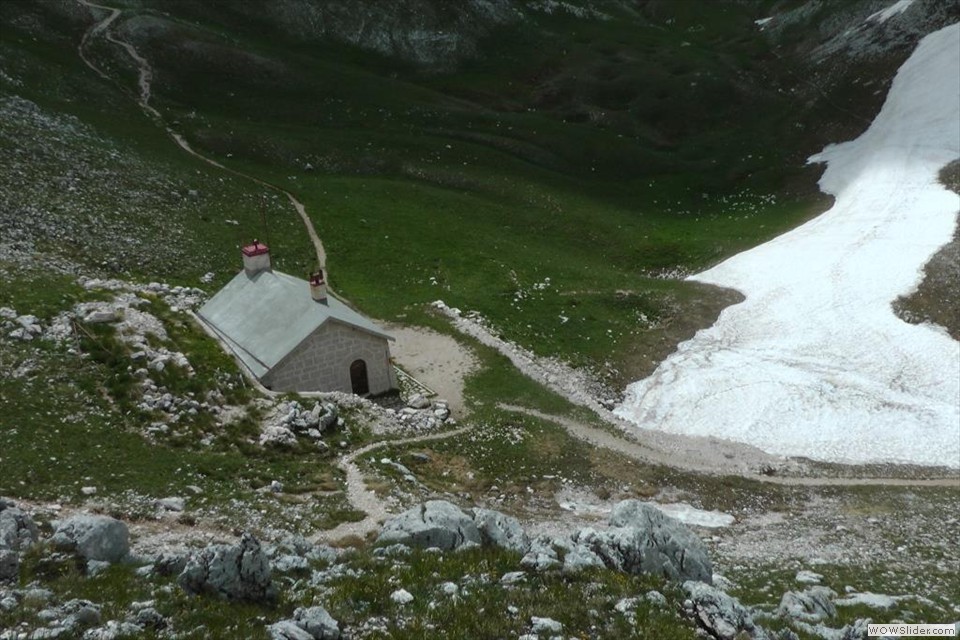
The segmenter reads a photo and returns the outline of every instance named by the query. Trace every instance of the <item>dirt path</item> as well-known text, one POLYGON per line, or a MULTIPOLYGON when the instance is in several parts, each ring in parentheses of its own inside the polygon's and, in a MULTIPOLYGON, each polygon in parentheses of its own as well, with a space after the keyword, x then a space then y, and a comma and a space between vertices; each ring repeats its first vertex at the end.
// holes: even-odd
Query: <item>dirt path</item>
MULTIPOLYGON (((677 469, 699 473, 717 474, 726 472, 724 468, 705 463, 695 453, 688 458, 681 459, 640 443, 622 438, 608 431, 571 419, 516 405, 499 404, 500 409, 521 413, 561 425, 573 436, 594 446, 606 448, 646 464, 661 464, 677 469)), ((877 486, 920 487, 939 486, 960 488, 960 477, 919 479, 875 478, 835 478, 813 477, 769 476, 754 473, 742 472, 736 475, 759 482, 790 486, 877 486)))
POLYGON ((383 328, 397 340, 391 347, 391 354, 404 370, 435 392, 439 399, 446 400, 453 416, 457 419, 462 419, 466 412, 463 393, 465 378, 477 368, 478 364, 470 350, 453 338, 426 328, 419 327, 387 324, 383 328))
POLYGON ((292 193, 281 187, 252 175, 227 167, 195 150, 182 135, 165 124, 161 114, 150 103, 153 73, 148 61, 141 55, 132 44, 117 38, 110 32, 110 27, 121 14, 122 10, 95 3, 88 0, 76 0, 80 4, 92 9, 99 9, 110 13, 107 17, 91 26, 83 36, 78 47, 78 54, 85 64, 103 78, 109 80, 113 80, 91 61, 85 54, 85 49, 90 40, 102 34, 110 42, 122 47, 137 65, 139 94, 137 103, 146 114, 157 122, 180 148, 194 157, 214 167, 282 194, 286 196, 303 222, 309 238, 314 247, 319 267, 325 271, 327 258, 324 246, 303 204, 292 193))
POLYGON ((391 515, 385 502, 372 491, 367 489, 362 473, 356 463, 356 459, 370 452, 389 446, 441 440, 461 435, 470 431, 473 427, 469 426, 454 430, 394 440, 385 440, 365 446, 341 458, 337 464, 346 474, 346 496, 351 506, 366 513, 366 517, 358 522, 343 523, 332 529, 320 532, 313 537, 311 541, 334 541, 353 536, 364 538, 370 533, 379 530, 381 522, 391 515))

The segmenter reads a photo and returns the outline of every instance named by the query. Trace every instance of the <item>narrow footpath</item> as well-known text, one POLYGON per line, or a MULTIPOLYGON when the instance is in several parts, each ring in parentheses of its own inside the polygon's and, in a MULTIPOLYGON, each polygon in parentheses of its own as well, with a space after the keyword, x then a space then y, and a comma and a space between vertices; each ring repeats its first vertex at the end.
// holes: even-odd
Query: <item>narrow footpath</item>
POLYGON ((180 148, 194 157, 216 168, 282 194, 287 197, 302 221, 315 250, 319 267, 326 271, 327 256, 323 244, 303 203, 296 198, 291 192, 279 186, 252 175, 228 167, 194 149, 181 134, 165 123, 161 114, 150 103, 153 72, 148 60, 139 54, 133 45, 114 36, 110 29, 112 25, 122 13, 121 9, 110 7, 85 0, 77 0, 80 4, 92 9, 98 9, 109 13, 106 17, 89 28, 82 38, 78 48, 78 54, 85 64, 105 80, 113 80, 87 57, 85 51, 91 40, 101 35, 108 41, 122 47, 136 64, 138 69, 138 85, 139 91, 137 102, 144 113, 162 127, 170 137, 180 148))

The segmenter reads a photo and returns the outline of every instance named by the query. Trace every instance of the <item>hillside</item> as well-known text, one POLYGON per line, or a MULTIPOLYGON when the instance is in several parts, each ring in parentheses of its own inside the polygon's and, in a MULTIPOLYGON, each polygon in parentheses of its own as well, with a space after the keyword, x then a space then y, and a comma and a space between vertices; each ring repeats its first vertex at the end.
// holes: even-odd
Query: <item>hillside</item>
MULTIPOLYGON (((630 382, 695 381, 716 363, 685 371, 670 364, 720 330, 739 339, 765 315, 747 303, 733 325, 722 310, 758 295, 781 267, 751 258, 845 203, 836 168, 807 163, 813 154, 845 154, 879 122, 897 76, 924 40, 960 20, 960 5, 936 0, 497 0, 365 2, 358 0, 231 0, 222 2, 9 0, 0 4, 0 515, 0 638, 460 638, 866 638, 866 621, 953 622, 960 614, 955 527, 960 498, 948 448, 861 464, 823 454, 806 431, 758 444, 749 400, 730 408, 665 394, 655 430, 636 430, 613 414, 630 382), (242 268, 238 248, 256 237, 270 244, 274 268, 303 278, 322 262, 335 295, 390 329, 397 364, 418 380, 378 403, 339 393, 276 394, 249 378, 191 314, 242 268), (695 415, 700 425, 732 419, 725 433, 688 429, 695 415), (791 437, 813 451, 780 453, 791 437)), ((901 318, 934 323, 948 366, 957 331, 956 241, 925 262, 926 281, 896 304, 901 318)), ((820 330, 870 345, 877 320, 820 330)), ((726 380, 768 379, 763 368, 745 360, 722 375, 726 380)), ((780 356, 797 337, 783 335, 747 352, 780 356)), ((905 189, 876 190, 870 209, 894 208, 905 189)), ((898 256, 871 287, 906 283, 898 256)), ((780 284, 775 287, 814 300, 822 287, 780 284)), ((800 248, 790 264, 812 266, 821 253, 800 248)), ((902 452, 923 450, 905 429, 902 452)), ((891 165, 864 151, 863 166, 891 165)), ((913 233, 906 218, 889 235, 913 233)))

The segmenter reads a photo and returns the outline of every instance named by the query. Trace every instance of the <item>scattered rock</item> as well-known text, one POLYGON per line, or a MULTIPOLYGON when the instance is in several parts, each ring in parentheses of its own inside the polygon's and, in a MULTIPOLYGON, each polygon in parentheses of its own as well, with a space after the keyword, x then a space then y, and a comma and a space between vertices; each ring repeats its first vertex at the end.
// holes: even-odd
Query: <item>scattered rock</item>
POLYGON ((294 613, 294 621, 301 628, 309 633, 314 640, 338 640, 341 635, 338 622, 322 607, 318 606, 303 608, 296 609, 294 613))
POLYGON ((278 593, 272 581, 270 562, 257 540, 250 534, 244 532, 238 545, 211 545, 191 557, 178 579, 178 584, 190 594, 213 594, 229 600, 260 602, 274 601, 278 593))
POLYGON ((146 606, 133 613, 129 621, 146 629, 153 630, 160 630, 165 629, 168 625, 167 619, 152 606, 146 606))
POLYGON ((152 567, 152 572, 160 576, 172 576, 181 574, 185 568, 189 560, 189 554, 172 551, 162 551, 153 558, 152 567))
POLYGON ((143 629, 142 627, 131 622, 110 620, 104 626, 86 631, 82 636, 83 640, 119 640, 142 635, 143 629))
POLYGON ((604 560, 592 550, 584 546, 578 546, 565 554, 563 562, 563 572, 568 574, 577 573, 589 568, 603 568, 606 566, 604 560))
POLYGON ((61 625, 71 629, 79 627, 88 627, 94 625, 99 624, 101 620, 101 610, 99 605, 87 600, 78 599, 74 599, 64 603, 58 609, 58 613, 62 620, 61 625))
POLYGON ((157 508, 167 511, 178 512, 184 511, 185 507, 185 499, 181 497, 166 497, 168 498, 157 499, 156 504, 157 508))
POLYGON ((129 555, 129 534, 127 526, 119 520, 106 516, 84 514, 71 517, 59 523, 52 538, 52 543, 58 550, 76 553, 86 560, 96 560, 108 562, 120 562, 129 555))
POLYGON ((429 408, 431 404, 429 399, 421 394, 416 394, 408 400, 407 405, 408 406, 415 409, 424 409, 429 408))
POLYGON ((798 582, 802 584, 818 584, 822 581, 823 577, 821 574, 808 570, 801 570, 796 574, 795 579, 798 582))
POLYGON ((89 324, 99 324, 114 323, 119 319, 117 313, 112 310, 95 310, 86 315, 83 320, 89 324))
POLYGON ((293 622, 289 620, 284 620, 267 626, 266 628, 271 640, 313 640, 313 636, 308 632, 302 629, 293 622))
POLYGON ((405 605, 413 601, 414 599, 413 595, 404 589, 398 589, 392 593, 390 597, 391 601, 397 604, 401 605, 405 605))
POLYGON ((559 567, 561 565, 560 552, 568 552, 572 550, 572 546, 565 540, 546 535, 541 535, 531 541, 528 551, 521 560, 521 566, 539 571, 543 571, 559 567))
POLYGON ((288 428, 281 426, 274 425, 266 427, 260 435, 259 442, 261 446, 288 447, 294 446, 297 442, 296 435, 288 428))
POLYGON ((533 616, 531 619, 531 625, 534 633, 547 633, 555 635, 561 633, 563 629, 563 625, 559 622, 550 618, 533 616))
POLYGON ((667 599, 661 592, 654 590, 650 590, 643 596, 648 602, 662 609, 666 609, 668 605, 667 599))
POLYGON ((516 571, 514 572, 509 572, 505 574, 501 577, 500 582, 503 585, 512 585, 520 583, 526 580, 526 573, 522 571, 516 571))

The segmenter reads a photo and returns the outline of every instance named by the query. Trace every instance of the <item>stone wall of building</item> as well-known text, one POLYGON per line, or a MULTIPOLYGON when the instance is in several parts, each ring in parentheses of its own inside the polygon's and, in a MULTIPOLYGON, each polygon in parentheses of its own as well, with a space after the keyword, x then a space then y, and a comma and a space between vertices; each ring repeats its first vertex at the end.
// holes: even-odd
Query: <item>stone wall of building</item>
POLYGON ((262 378, 263 385, 276 391, 335 391, 352 392, 350 366, 357 359, 363 360, 366 364, 370 393, 377 394, 397 387, 391 364, 387 340, 333 320, 326 322, 262 378))

